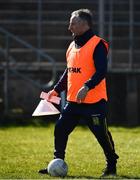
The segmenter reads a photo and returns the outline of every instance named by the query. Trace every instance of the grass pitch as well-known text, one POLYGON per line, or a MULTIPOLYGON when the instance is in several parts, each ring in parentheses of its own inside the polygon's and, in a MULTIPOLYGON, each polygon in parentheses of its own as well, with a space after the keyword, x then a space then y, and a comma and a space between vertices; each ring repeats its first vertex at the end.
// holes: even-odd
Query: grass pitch
MULTIPOLYGON (((42 175, 38 174, 38 170, 42 168, 46 167, 49 162, 53 157, 53 135, 54 125, 52 124, 45 127, 14 127, 0 128, 0 179, 49 179, 53 178, 47 175, 42 175)), ((103 169, 105 165, 105 161, 103 153, 99 145, 94 137, 88 128, 78 126, 69 137, 66 156, 66 161, 69 167, 68 175, 65 179, 95 179, 99 178, 103 169)), ((118 176, 113 178, 125 179, 129 179, 140 178, 140 127, 134 128, 110 127, 116 146, 116 150, 120 157, 118 163, 118 176)))

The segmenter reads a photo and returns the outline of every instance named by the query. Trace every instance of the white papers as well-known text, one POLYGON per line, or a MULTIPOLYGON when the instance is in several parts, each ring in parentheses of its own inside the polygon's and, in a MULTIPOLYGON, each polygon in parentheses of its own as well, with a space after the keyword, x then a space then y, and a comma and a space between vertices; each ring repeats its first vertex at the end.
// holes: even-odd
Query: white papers
POLYGON ((50 115, 59 114, 60 113, 55 107, 53 104, 45 100, 41 100, 37 107, 33 113, 32 116, 39 116, 50 115))

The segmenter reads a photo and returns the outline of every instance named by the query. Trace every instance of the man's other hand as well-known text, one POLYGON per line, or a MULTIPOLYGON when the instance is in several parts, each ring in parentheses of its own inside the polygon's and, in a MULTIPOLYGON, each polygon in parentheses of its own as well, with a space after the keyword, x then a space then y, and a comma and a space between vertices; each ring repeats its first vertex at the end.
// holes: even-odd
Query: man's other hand
POLYGON ((77 98, 76 96, 77 100, 77 102, 80 103, 82 103, 84 100, 88 92, 89 88, 86 86, 82 86, 84 87, 80 88, 77 94, 77 98))

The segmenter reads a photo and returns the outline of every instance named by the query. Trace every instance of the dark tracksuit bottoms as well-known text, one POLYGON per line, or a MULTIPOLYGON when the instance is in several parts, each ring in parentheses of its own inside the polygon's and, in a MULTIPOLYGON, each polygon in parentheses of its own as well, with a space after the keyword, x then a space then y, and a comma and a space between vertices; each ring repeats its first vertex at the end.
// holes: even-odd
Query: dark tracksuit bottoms
POLYGON ((114 143, 111 135, 108 129, 106 122, 106 115, 107 103, 106 101, 102 99, 102 100, 94 104, 79 104, 72 102, 67 102, 64 108, 62 113, 59 118, 57 122, 56 122, 54 134, 55 138, 54 143, 55 145, 54 158, 59 158, 64 159, 65 157, 65 151, 68 139, 69 134, 72 132, 78 123, 80 119, 84 119, 86 124, 97 139, 103 150, 106 158, 107 163, 116 163, 116 159, 118 159, 118 155, 115 152, 114 143))

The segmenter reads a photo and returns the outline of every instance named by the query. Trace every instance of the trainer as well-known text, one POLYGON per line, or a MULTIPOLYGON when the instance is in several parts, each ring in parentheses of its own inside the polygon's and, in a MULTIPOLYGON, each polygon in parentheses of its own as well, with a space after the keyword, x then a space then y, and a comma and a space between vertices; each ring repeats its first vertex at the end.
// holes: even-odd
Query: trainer
MULTIPOLYGON (((91 11, 87 9, 80 9, 72 12, 68 29, 70 30, 72 34, 73 40, 69 46, 66 53, 67 67, 59 81, 49 93, 49 98, 53 95, 57 96, 63 91, 67 91, 67 102, 55 126, 54 137, 55 137, 54 141, 55 147, 54 154, 54 158, 59 158, 64 159, 66 147, 69 135, 74 129, 78 123, 80 119, 84 119, 87 125, 93 134, 94 134, 103 150, 106 160, 106 166, 101 176, 116 175, 116 167, 118 156, 115 152, 114 143, 111 134, 108 129, 106 120, 107 108, 107 97, 106 82, 107 64, 108 44, 105 40, 98 36, 94 34, 92 27, 93 20, 91 11)), ((47 169, 43 169, 38 172, 44 174, 48 173, 47 169)))

